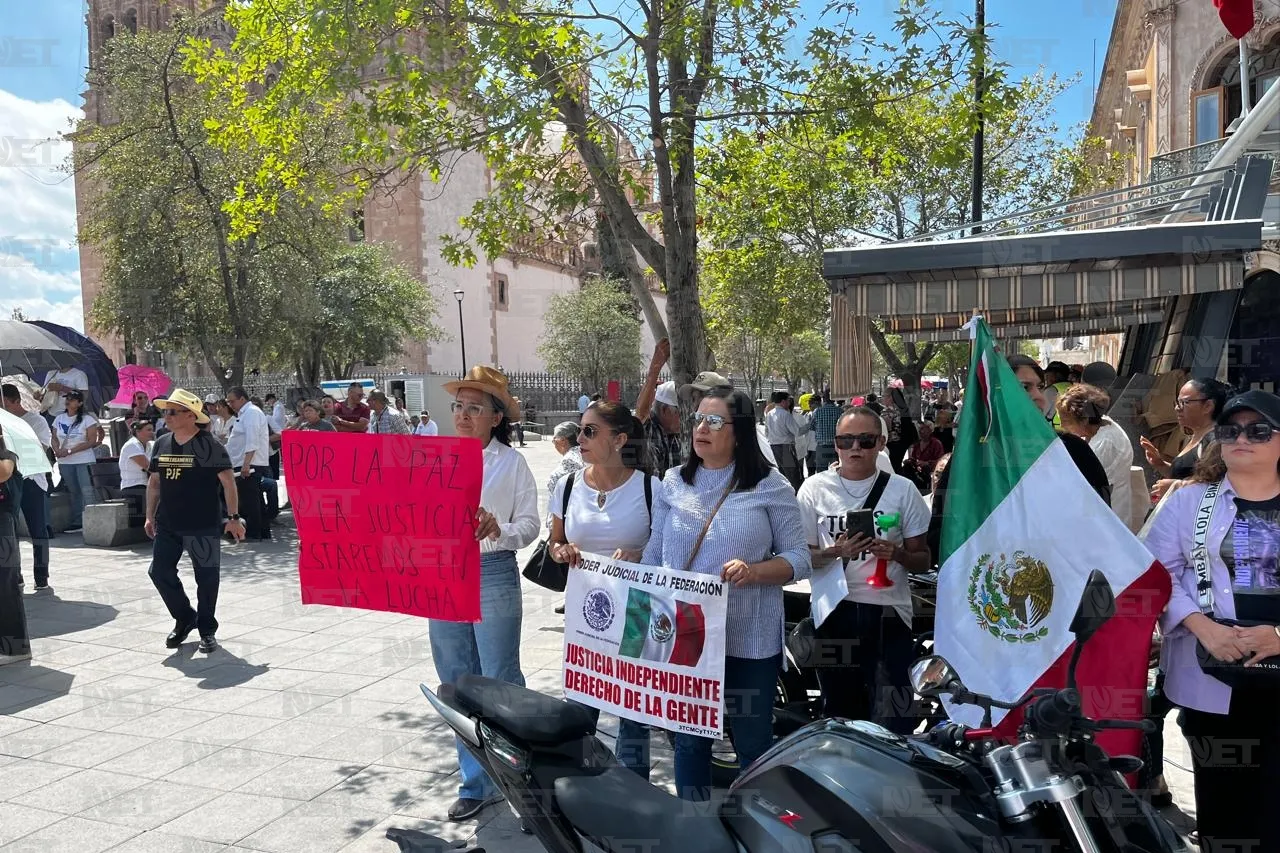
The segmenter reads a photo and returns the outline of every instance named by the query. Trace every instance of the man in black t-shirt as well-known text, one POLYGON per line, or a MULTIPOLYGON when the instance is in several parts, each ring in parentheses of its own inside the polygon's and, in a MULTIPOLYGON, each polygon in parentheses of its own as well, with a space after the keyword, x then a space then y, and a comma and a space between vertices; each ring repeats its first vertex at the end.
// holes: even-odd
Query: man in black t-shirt
POLYGON ((193 628, 199 631, 201 652, 210 653, 217 649, 215 612, 220 576, 221 535, 228 534, 238 541, 244 539, 245 527, 238 513, 238 492, 227 449, 208 431, 199 428, 209 420, 197 395, 176 388, 167 400, 156 400, 170 431, 157 440, 151 458, 145 525, 146 533, 155 540, 150 575, 176 624, 166 641, 167 648, 179 648, 193 628), (192 562, 197 588, 197 607, 194 611, 177 573, 177 564, 185 550, 192 562), (224 520, 219 488, 229 512, 224 520))

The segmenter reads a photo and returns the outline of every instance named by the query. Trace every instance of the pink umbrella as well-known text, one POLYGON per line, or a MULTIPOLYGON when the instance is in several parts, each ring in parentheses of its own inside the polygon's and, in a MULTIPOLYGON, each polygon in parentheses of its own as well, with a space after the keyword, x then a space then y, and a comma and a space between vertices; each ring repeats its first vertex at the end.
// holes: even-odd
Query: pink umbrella
POLYGON ((934 387, 932 382, 928 380, 921 380, 920 385, 921 389, 929 390, 934 387))
POLYGON ((172 386, 172 380, 161 369, 129 364, 118 368, 118 377, 120 385, 119 392, 106 406, 113 408, 131 408, 135 394, 141 392, 147 394, 148 400, 153 400, 168 392, 172 386))
POLYGON ((888 387, 893 388, 903 388, 904 384, 903 380, 899 378, 894 378, 889 381, 888 387))

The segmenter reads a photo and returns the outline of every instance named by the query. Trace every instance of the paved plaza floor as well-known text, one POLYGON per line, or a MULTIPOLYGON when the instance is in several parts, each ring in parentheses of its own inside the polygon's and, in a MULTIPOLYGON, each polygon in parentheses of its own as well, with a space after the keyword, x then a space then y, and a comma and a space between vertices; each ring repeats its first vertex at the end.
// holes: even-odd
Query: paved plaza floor
MULTIPOLYGON (((425 619, 300 603, 296 571, 296 535, 286 521, 274 542, 225 547, 218 609, 220 650, 198 655, 194 636, 177 652, 164 648, 172 623, 147 575, 149 547, 107 550, 82 547, 78 533, 54 541, 50 593, 25 595, 33 637, 33 661, 0 667, 0 853, 212 853, 222 851, 389 853, 397 848, 384 834, 391 826, 418 829, 507 853, 539 850, 538 842, 522 834, 506 804, 488 808, 475 820, 454 825, 444 819, 458 786, 453 738, 420 694, 419 682, 436 685, 425 619)), ((560 597, 525 584, 522 666, 531 687, 558 695, 563 618, 552 612, 560 597)), ((548 441, 524 450, 541 488, 558 459, 548 441)), ((654 781, 670 786, 671 756, 663 739, 654 738, 654 781)), ((1170 764, 1167 774, 1181 804, 1190 811, 1190 774, 1170 764)), ((1171 727, 1167 755, 1189 768, 1186 747, 1171 727)), ((617 723, 606 716, 601 725, 608 743, 617 723)), ((30 549, 23 543, 26 577, 30 585, 30 549)), ((184 562, 183 582, 195 593, 184 562)))

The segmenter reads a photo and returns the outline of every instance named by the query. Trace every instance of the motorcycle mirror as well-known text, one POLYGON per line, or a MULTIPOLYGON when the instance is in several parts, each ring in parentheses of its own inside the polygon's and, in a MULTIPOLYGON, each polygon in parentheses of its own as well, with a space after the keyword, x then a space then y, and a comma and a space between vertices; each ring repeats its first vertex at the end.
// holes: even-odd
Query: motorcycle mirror
POLYGON ((942 692, 949 692, 945 689, 959 683, 958 675, 950 664, 941 656, 931 655, 915 661, 910 668, 910 681, 916 693, 922 696, 930 696, 942 692))
POLYGON ((1105 575, 1100 571, 1095 569, 1089 575, 1069 630, 1075 635, 1077 646, 1082 645, 1099 631, 1105 623, 1115 615, 1116 607, 1113 591, 1105 575))

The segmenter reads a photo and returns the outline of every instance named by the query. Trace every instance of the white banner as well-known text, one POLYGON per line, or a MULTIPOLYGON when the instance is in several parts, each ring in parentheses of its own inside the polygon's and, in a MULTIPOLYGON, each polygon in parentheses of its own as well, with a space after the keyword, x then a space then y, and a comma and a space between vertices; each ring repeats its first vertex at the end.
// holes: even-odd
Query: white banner
POLYGON ((667 570, 586 553, 580 566, 569 571, 565 602, 564 697, 649 725, 683 733, 715 738, 723 736, 724 640, 728 585, 716 576, 667 570))

